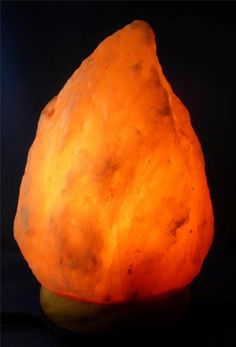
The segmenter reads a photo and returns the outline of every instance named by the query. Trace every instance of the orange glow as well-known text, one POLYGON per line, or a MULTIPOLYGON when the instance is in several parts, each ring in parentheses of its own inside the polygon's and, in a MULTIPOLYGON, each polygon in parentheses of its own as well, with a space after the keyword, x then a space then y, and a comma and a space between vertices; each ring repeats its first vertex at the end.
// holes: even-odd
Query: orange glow
POLYGON ((188 111, 174 93, 164 75, 157 57, 154 34, 146 22, 136 21, 104 40, 74 73, 57 96, 46 106, 41 115, 35 140, 29 152, 25 173, 22 181, 14 229, 15 237, 24 256, 36 277, 43 286, 58 295, 100 303, 110 303, 136 299, 141 300, 177 289, 188 284, 199 272, 213 239, 213 213, 205 173, 204 160, 200 144, 192 128, 188 111))

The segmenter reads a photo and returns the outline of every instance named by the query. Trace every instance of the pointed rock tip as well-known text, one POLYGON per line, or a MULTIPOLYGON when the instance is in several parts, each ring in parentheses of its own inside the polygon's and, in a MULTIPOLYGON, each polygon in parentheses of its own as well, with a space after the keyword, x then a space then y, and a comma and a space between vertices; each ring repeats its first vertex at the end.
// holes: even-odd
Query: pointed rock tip
POLYGON ((147 44, 155 43, 155 35, 152 28, 151 27, 146 21, 142 20, 136 20, 128 24, 116 32, 123 32, 128 34, 128 32, 132 35, 141 38, 141 41, 147 44))
POLYGON ((128 26, 132 26, 134 28, 145 30, 149 30, 153 32, 153 31, 149 23, 143 20, 134 20, 134 21, 127 25, 128 26))

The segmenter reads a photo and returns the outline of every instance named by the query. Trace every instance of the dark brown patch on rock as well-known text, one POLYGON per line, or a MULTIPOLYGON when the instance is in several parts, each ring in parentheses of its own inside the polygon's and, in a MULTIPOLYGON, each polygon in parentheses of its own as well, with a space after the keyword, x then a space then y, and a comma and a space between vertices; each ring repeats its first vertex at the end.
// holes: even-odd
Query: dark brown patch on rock
MULTIPOLYGON (((96 226, 96 221, 92 222, 81 216, 77 218, 80 222, 79 226, 75 230, 74 236, 75 237, 71 238, 69 233, 65 230, 58 230, 56 237, 60 239, 58 249, 58 257, 60 265, 68 268, 74 270, 74 269, 83 275, 87 275, 92 274, 98 271, 102 264, 102 259, 100 255, 103 247, 103 240, 99 231, 96 226)), ((63 218, 62 216, 59 218, 63 218)))
POLYGON ((142 63, 140 60, 140 62, 131 66, 131 70, 135 72, 140 72, 142 69, 142 63))
POLYGON ((176 233, 178 229, 182 227, 185 223, 187 223, 189 218, 188 215, 186 215, 178 219, 173 221, 171 224, 170 233, 175 237, 176 237, 176 233))
POLYGON ((55 96, 47 105, 42 112, 42 114, 43 116, 48 118, 52 117, 52 116, 54 113, 55 109, 55 105, 57 98, 57 96, 55 96))
POLYGON ((127 275, 132 275, 133 269, 132 268, 132 264, 131 264, 128 269, 127 273, 129 274, 127 275))
POLYGON ((108 156, 102 164, 97 173, 99 177, 106 179, 106 178, 108 179, 112 177, 113 175, 117 170, 119 166, 115 158, 111 156, 108 156))

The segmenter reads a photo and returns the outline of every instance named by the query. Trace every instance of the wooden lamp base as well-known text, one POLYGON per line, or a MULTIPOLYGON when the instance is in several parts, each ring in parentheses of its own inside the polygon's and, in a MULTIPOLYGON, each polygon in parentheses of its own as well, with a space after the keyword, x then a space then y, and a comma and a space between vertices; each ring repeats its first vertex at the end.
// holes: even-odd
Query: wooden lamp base
POLYGON ((189 298, 189 292, 187 287, 166 296, 159 297, 155 299, 143 302, 133 302, 118 304, 97 304, 79 301, 73 301, 59 296, 49 291, 45 288, 41 286, 40 297, 40 301, 42 309, 47 318, 57 326, 64 329, 75 332, 88 334, 89 333, 112 332, 129 332, 133 330, 138 331, 151 331, 177 321, 187 309, 189 298))

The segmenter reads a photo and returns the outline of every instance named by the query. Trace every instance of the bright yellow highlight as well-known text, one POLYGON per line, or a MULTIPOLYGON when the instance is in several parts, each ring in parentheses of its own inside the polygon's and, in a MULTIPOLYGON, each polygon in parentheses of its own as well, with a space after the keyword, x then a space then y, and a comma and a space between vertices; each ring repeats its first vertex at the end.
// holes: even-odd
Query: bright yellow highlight
POLYGON ((204 168, 204 161, 200 144, 191 126, 188 111, 174 94, 163 73, 156 54, 154 33, 146 22, 136 21, 104 40, 71 77, 59 94, 46 106, 41 115, 35 140, 30 150, 21 188, 15 223, 15 237, 34 274, 44 287, 59 295, 100 303, 110 303, 135 299, 140 300, 168 292, 187 285, 199 272, 211 244, 213 236, 213 213, 204 168))

